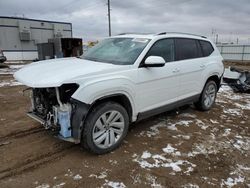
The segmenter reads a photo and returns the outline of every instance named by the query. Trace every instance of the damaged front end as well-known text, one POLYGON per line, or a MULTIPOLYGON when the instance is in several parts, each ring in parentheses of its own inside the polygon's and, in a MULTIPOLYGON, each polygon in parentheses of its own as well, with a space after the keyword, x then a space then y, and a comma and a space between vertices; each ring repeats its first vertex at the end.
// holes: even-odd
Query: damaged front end
POLYGON ((32 106, 31 111, 27 113, 27 115, 39 122, 47 129, 53 130, 57 133, 59 138, 68 141, 76 143, 80 143, 83 123, 89 108, 89 105, 83 103, 79 101, 72 98, 71 97, 76 90, 80 87, 76 84, 65 84, 59 87, 47 88, 31 88, 31 94, 30 94, 32 106))

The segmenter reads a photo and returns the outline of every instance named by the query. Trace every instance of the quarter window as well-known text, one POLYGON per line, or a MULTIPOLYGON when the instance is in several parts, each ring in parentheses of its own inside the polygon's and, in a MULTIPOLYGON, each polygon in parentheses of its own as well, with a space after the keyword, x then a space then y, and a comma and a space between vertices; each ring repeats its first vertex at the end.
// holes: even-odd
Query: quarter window
POLYGON ((172 39, 161 39, 163 40, 156 41, 148 52, 145 58, 145 59, 150 56, 159 56, 163 58, 164 58, 165 61, 168 62, 174 61, 174 55, 175 57, 174 48, 174 40, 172 39))
POLYGON ((180 60, 191 59, 201 57, 201 53, 200 55, 197 45, 196 40, 190 39, 185 39, 177 38, 176 41, 176 60, 180 60))
POLYGON ((203 55, 205 57, 209 56, 210 55, 211 55, 214 50, 214 49, 210 43, 211 42, 203 41, 199 41, 202 49, 203 55))

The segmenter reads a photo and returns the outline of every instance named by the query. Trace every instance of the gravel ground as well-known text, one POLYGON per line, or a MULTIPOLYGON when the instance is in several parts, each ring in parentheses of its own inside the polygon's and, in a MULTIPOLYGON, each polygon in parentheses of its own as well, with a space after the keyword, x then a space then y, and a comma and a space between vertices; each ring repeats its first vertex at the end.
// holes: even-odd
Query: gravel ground
POLYGON ((250 187, 250 94, 233 93, 229 87, 223 86, 218 93, 216 105, 210 112, 199 112, 192 106, 188 106, 156 116, 132 125, 124 142, 120 148, 109 154, 98 156, 81 149, 79 145, 75 145, 56 139, 49 131, 45 131, 38 123, 25 116, 25 112, 29 109, 29 99, 23 95, 22 91, 25 87, 16 82, 11 75, 13 71, 9 70, 11 74, 0 74, 0 160, 0 187, 35 187, 39 188, 58 187, 184 187, 250 187))

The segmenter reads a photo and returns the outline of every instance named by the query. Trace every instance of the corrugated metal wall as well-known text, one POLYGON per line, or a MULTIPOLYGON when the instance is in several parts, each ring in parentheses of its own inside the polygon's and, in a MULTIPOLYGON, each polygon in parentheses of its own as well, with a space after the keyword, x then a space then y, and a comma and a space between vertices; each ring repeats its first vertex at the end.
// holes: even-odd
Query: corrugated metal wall
POLYGON ((250 45, 219 45, 217 46, 222 55, 225 60, 229 60, 246 61, 250 61, 250 45))
POLYGON ((0 17, 0 49, 2 49, 8 61, 25 60, 33 60, 38 57, 37 48, 37 43, 47 43, 49 39, 57 37, 61 37, 70 38, 72 37, 72 24, 63 22, 57 22, 42 20, 37 20, 24 18, 6 17, 0 17), (29 34, 26 40, 23 41, 22 34, 29 34))

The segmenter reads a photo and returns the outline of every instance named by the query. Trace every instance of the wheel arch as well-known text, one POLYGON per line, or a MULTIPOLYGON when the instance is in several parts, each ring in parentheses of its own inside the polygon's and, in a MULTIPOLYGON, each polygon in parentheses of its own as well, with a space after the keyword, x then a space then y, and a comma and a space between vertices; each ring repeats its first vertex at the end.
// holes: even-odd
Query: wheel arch
POLYGON ((115 102, 119 104, 125 108, 127 112, 129 117, 129 121, 132 122, 133 120, 133 116, 134 110, 133 112, 133 107, 130 100, 129 99, 125 94, 121 93, 118 93, 114 94, 103 96, 97 99, 93 102, 92 103, 90 107, 89 111, 87 115, 92 111, 94 107, 103 103, 108 102, 110 101, 115 102))
POLYGON ((206 81, 205 85, 204 86, 205 88, 206 83, 211 80, 215 82, 217 86, 217 90, 219 90, 221 82, 221 78, 216 74, 215 74, 213 75, 212 75, 209 77, 208 78, 206 81))

